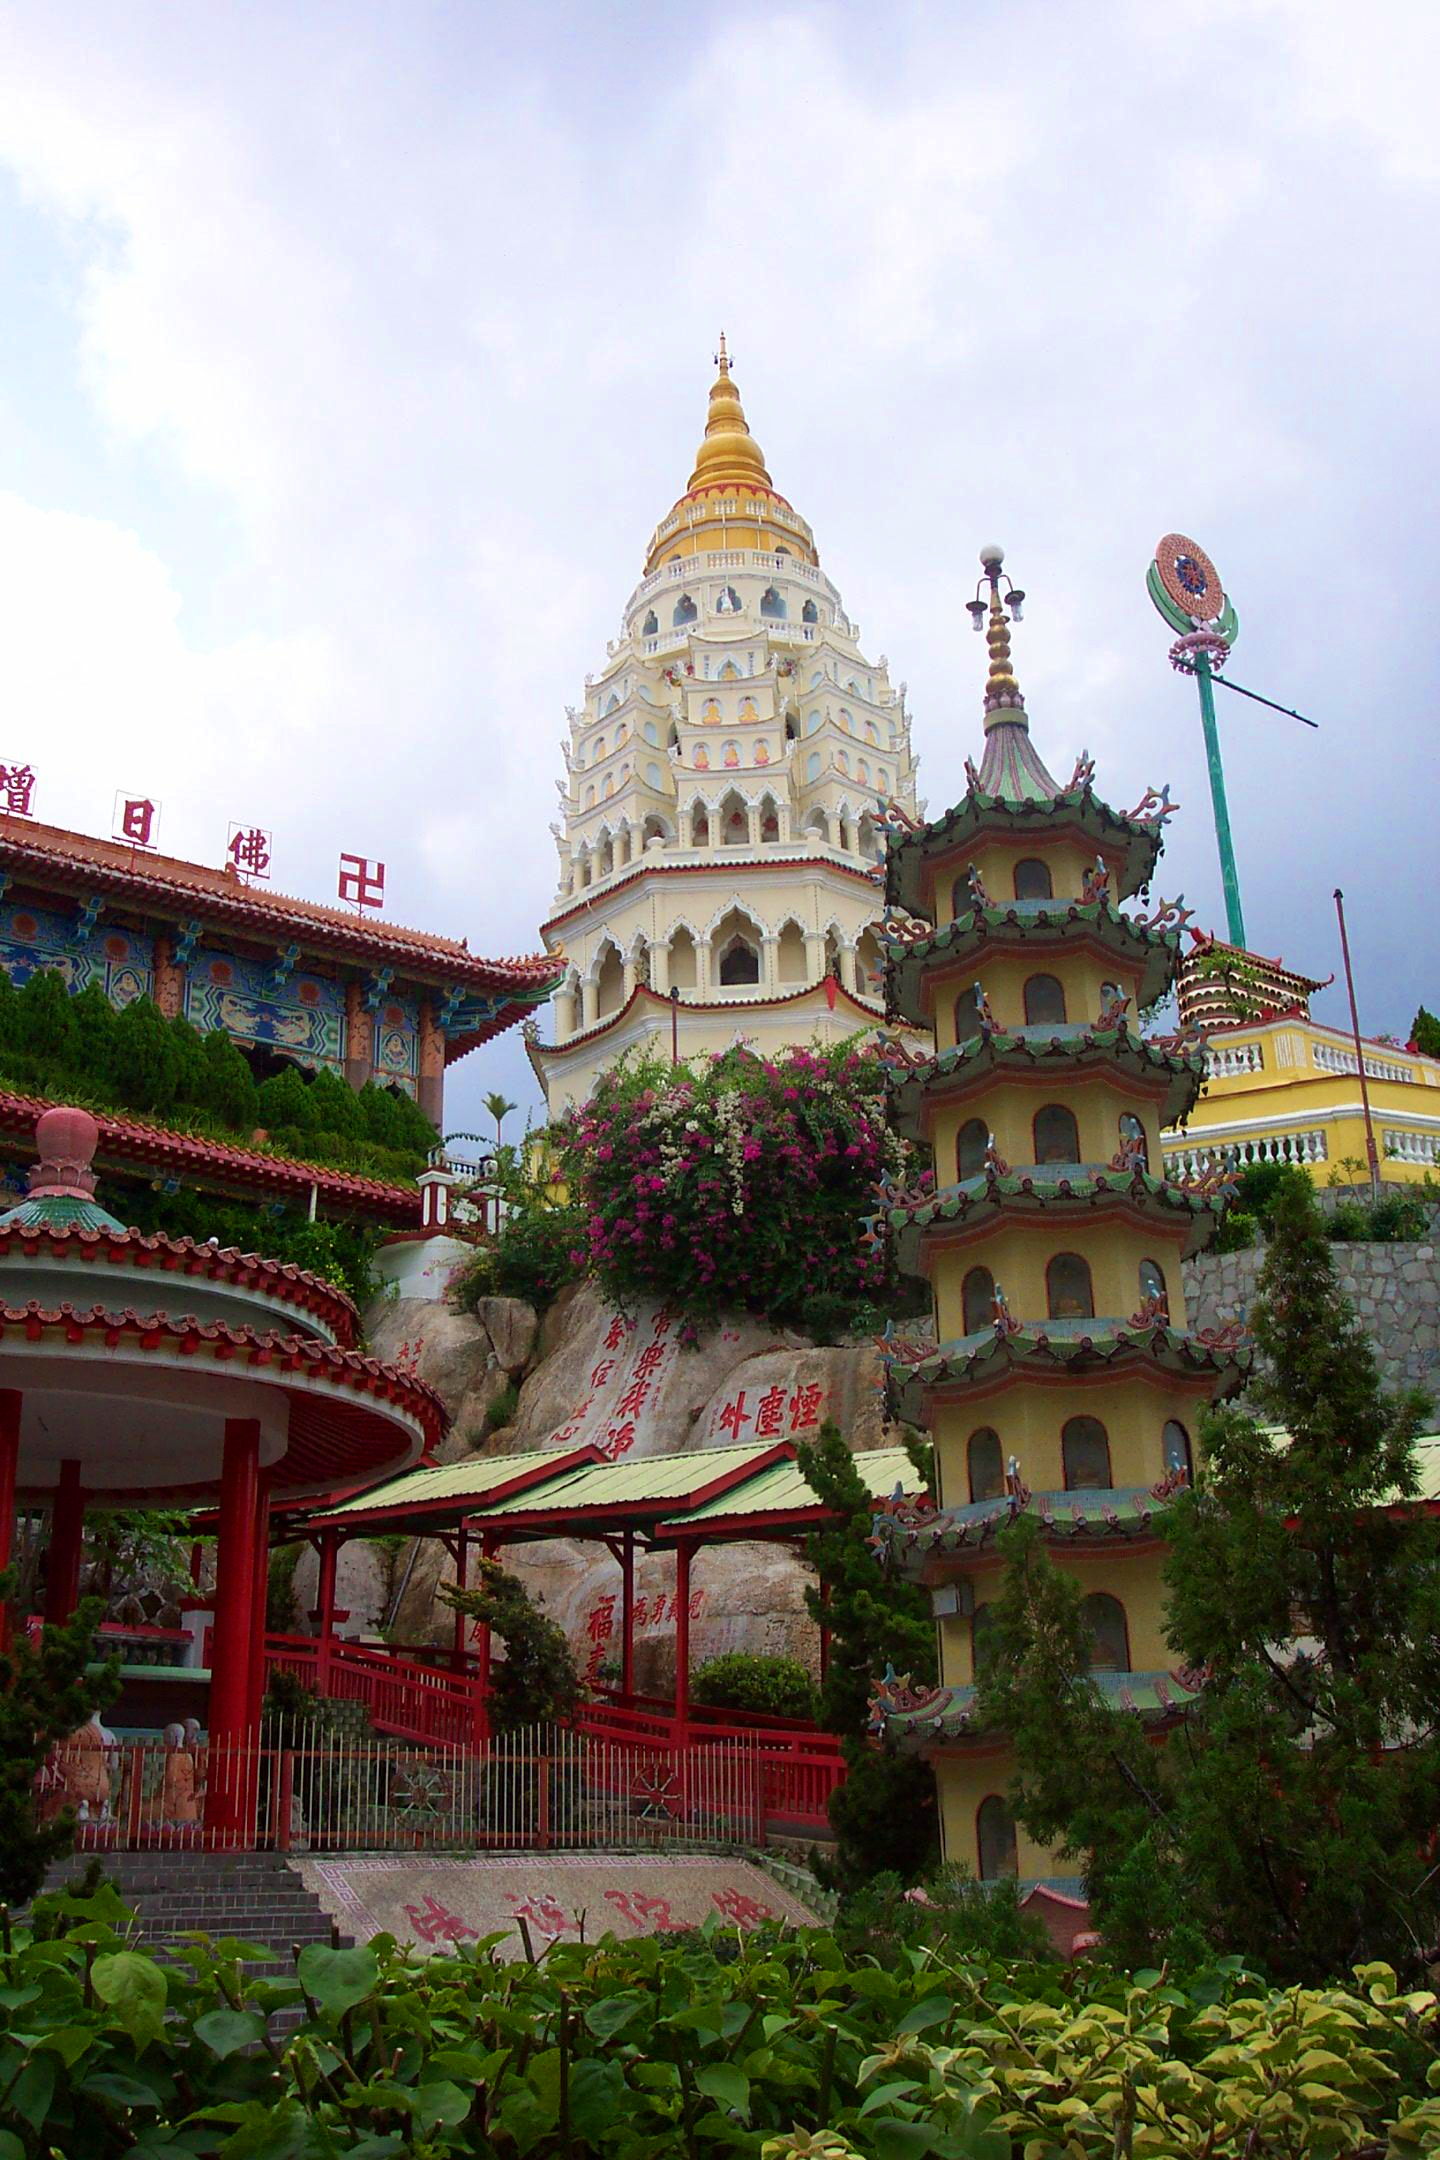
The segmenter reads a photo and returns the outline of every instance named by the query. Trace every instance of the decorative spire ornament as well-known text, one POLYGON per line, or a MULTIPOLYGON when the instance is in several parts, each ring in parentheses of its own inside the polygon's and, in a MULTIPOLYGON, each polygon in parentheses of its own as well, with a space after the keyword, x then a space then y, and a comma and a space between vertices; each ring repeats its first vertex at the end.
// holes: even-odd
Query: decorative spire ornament
POLYGON ((1022 619, 1025 595, 1003 571, 1004 550, 993 544, 980 549, 981 576, 974 599, 966 604, 976 632, 984 631, 989 652, 989 667, 984 696, 985 751, 974 791, 1009 801, 1052 802, 1062 791, 1029 742, 1028 717, 1013 665, 1009 626, 1022 619))

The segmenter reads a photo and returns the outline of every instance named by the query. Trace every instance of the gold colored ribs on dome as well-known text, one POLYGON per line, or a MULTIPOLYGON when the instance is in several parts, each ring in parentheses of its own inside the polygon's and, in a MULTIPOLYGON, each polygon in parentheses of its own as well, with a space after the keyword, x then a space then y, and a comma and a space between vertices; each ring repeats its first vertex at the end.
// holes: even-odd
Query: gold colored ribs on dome
POLYGON ((814 566, 818 561, 810 528, 773 485, 759 445, 751 434, 733 375, 723 332, 715 362, 718 372, 710 393, 705 431, 686 492, 656 528, 647 551, 647 576, 663 561, 681 560, 710 551, 751 550, 764 554, 791 555, 814 566))

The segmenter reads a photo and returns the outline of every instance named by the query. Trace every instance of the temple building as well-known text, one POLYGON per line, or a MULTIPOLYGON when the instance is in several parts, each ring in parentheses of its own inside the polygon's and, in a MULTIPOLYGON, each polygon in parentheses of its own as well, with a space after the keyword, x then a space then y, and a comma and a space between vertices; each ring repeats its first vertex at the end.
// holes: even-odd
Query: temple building
MULTIPOLYGON (((1359 1186, 1368 1181, 1365 1114, 1354 1035, 1311 1018, 1309 997, 1327 986, 1272 961, 1204 937, 1182 965, 1177 990, 1181 1021, 1206 1030, 1205 1085, 1182 1130, 1170 1129, 1162 1137, 1167 1170, 1182 1172, 1273 1162, 1297 1164, 1320 1185, 1359 1186)), ((1365 1081, 1382 1182, 1402 1185, 1421 1182, 1440 1168, 1440 1060, 1395 1043, 1363 1039, 1365 1081)))
POLYGON ((1166 1494, 1188 1477, 1197 1415, 1211 1398, 1241 1385, 1244 1359, 1229 1334, 1189 1332, 1180 1263, 1211 1237, 1227 1181, 1160 1176, 1161 1132, 1188 1113, 1202 1084, 1202 1047, 1192 1035, 1146 1040, 1134 1017, 1169 989, 1177 968, 1181 910, 1163 900, 1131 914, 1120 906, 1150 884, 1170 805, 1153 791, 1123 815, 1096 797, 1086 756, 1062 786, 1037 756, 1012 664, 999 549, 983 553, 989 659, 983 760, 959 804, 939 819, 894 832, 888 847, 887 989, 891 1013, 934 1034, 928 1055, 890 1046, 892 1114, 898 1128, 933 1151, 934 1184, 888 1194, 883 1215, 902 1267, 927 1278, 934 1297, 935 1339, 890 1342, 889 1385, 896 1412, 934 1433, 937 1488, 932 1505, 897 1498, 876 1517, 876 1539, 902 1573, 931 1587, 938 1625, 940 1684, 932 1690, 895 1677, 874 1703, 876 1727, 892 1742, 924 1751, 937 1768, 945 1854, 983 1877, 1055 1878, 1057 1860, 1018 1830, 1008 1803, 1010 1764, 1003 1736, 974 1732, 976 1662, 1002 1569, 995 1533, 1021 1510, 1037 1518, 1055 1558, 1084 1585, 1095 1678, 1118 1702, 1161 1731, 1193 1696, 1193 1678, 1169 1670, 1158 1515, 1166 1494))
POLYGON ((326 1068, 357 1089, 372 1081, 413 1098, 437 1128, 444 1130, 444 1077, 450 1063, 526 1016, 548 997, 561 969, 544 955, 491 961, 472 954, 465 942, 277 892, 228 866, 222 870, 52 827, 14 813, 0 817, 0 965, 17 985, 42 968, 57 971, 73 993, 97 982, 115 1006, 148 995, 170 1019, 183 1015, 200 1031, 224 1030, 241 1047, 261 1079, 287 1061, 313 1072, 326 1068))
POLYGON ((914 812, 914 768, 903 688, 891 688, 885 659, 867 660, 836 588, 820 568, 811 528, 775 489, 745 417, 722 338, 704 437, 686 491, 656 529, 618 636, 569 721, 557 838, 561 880, 544 941, 567 965, 555 999, 555 1043, 530 1047, 552 1116, 587 1097, 601 1071, 637 1044, 683 1055, 727 1047, 742 1035, 764 1052, 816 1039, 834 1041, 881 1022, 877 812, 891 800, 914 812))

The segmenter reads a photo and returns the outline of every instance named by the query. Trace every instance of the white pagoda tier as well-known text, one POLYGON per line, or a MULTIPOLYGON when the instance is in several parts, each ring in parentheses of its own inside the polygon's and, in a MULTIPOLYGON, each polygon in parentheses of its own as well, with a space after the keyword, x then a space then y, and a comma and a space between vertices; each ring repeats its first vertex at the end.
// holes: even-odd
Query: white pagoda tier
POLYGON ((838 1040, 883 1023, 876 927, 884 911, 876 812, 889 800, 915 815, 914 766, 903 688, 891 688, 885 659, 867 660, 837 590, 820 568, 810 527, 775 490, 745 418, 722 340, 705 433, 687 491, 658 528, 602 672, 587 680, 584 707, 570 710, 560 822, 553 827, 560 857, 559 892, 542 936, 569 965, 554 999, 555 1043, 530 1047, 553 1117, 586 1098, 600 1073, 634 1045, 689 1056, 746 1040, 763 1056, 797 1043, 838 1040))

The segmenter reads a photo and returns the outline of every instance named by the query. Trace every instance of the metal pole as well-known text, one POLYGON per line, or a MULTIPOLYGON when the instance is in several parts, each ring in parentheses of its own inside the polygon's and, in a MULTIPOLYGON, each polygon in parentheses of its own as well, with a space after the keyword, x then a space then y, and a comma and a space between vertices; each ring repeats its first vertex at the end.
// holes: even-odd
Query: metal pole
POLYGON ((1195 657, 1195 673, 1197 679, 1226 912, 1228 940, 1233 946, 1245 951, 1246 942, 1237 871, 1230 828, 1213 693, 1209 655, 1202 651, 1195 657))
POLYGON ((678 1064, 678 1014, 680 995, 678 986, 672 985, 669 993, 671 1004, 672 1066, 678 1064))
POLYGON ((1373 1201, 1378 1202, 1381 1195, 1381 1174, 1374 1132, 1350 952, 1344 910, 1342 889, 1336 888, 1333 895, 1336 905, 1355 1050, 1366 1137, 1366 1149, 1373 1201))

